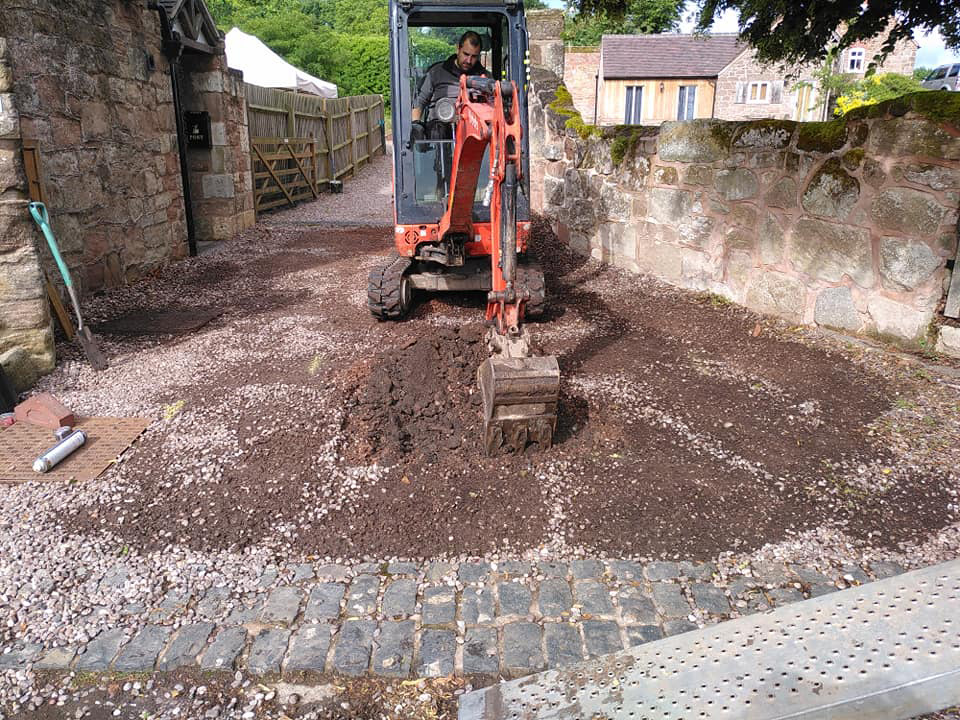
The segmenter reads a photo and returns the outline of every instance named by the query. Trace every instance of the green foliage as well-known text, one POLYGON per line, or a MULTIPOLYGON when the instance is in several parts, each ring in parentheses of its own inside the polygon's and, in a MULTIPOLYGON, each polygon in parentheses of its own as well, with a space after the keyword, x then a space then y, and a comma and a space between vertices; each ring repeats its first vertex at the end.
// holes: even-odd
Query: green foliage
POLYGON ((563 35, 565 43, 577 46, 598 45, 603 34, 646 34, 676 31, 679 27, 684 0, 628 0, 624 13, 598 12, 594 14, 580 13, 568 13, 563 35))
POLYGON ((341 96, 377 93, 389 99, 390 95, 389 60, 389 39, 383 36, 339 36, 340 50, 344 59, 336 76, 341 96))
POLYGON ((886 73, 868 76, 861 81, 855 82, 847 92, 837 97, 837 106, 834 111, 834 115, 843 115, 855 108, 875 104, 903 96, 912 93, 924 90, 916 77, 894 73, 886 73))
POLYGON ((317 19, 319 23, 338 33, 349 35, 359 35, 363 36, 386 35, 389 29, 388 5, 386 0, 302 0, 303 10, 317 19))
MULTIPOLYGON (((842 49, 861 41, 880 36, 885 38, 880 55, 884 56, 894 49, 897 41, 911 38, 914 30, 928 31, 938 28, 948 47, 960 50, 960 14, 955 3, 948 0, 887 0, 867 3, 862 0, 698 0, 697 31, 707 32, 719 16, 728 9, 735 11, 739 18, 740 33, 745 42, 756 48, 761 61, 809 62, 823 59, 827 49, 835 45, 842 49), (838 33, 839 42, 833 42, 838 33)), ((574 10, 583 17, 604 15, 615 18, 628 14, 632 0, 570 0, 574 10)))
POLYGON ((419 67, 428 67, 437 62, 442 61, 456 52, 456 43, 428 34, 411 35, 411 42, 416 58, 415 64, 419 67))
POLYGON ((918 82, 923 82, 930 73, 934 69, 922 66, 914 67, 913 76, 918 82))

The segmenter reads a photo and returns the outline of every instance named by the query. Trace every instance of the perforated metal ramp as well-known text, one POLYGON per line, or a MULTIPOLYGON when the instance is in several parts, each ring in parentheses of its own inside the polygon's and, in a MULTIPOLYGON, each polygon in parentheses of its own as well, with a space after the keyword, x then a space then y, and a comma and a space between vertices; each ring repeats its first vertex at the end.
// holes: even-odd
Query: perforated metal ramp
POLYGON ((716 718, 743 720, 803 719, 856 720, 904 719, 960 704, 960 561, 954 561, 787 606, 765 614, 745 617, 640 646, 563 669, 544 672, 463 695, 460 705, 459 720, 529 720, 566 719, 667 720, 716 718))

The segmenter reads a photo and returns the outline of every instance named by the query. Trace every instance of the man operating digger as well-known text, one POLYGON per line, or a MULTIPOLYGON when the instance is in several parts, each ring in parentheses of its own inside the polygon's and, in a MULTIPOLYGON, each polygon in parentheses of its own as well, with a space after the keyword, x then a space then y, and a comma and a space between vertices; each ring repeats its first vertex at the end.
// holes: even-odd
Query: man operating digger
POLYGON ((413 122, 411 132, 411 141, 448 139, 449 128, 448 124, 436 122, 433 112, 437 102, 444 98, 456 99, 459 93, 459 84, 461 75, 490 75, 479 61, 482 45, 481 37, 475 31, 466 31, 459 39, 457 52, 446 59, 431 66, 419 85, 411 115, 413 122))

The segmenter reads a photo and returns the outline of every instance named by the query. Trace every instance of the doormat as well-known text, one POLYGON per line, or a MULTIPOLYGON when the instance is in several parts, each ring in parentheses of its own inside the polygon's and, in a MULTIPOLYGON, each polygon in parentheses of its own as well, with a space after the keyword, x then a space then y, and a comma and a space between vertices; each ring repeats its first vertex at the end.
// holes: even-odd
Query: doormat
POLYGON ((85 444, 48 472, 39 474, 32 469, 35 459, 57 442, 51 430, 19 421, 11 426, 0 430, 0 483, 22 483, 30 480, 83 482, 96 478, 127 449, 152 422, 150 418, 132 417, 92 417, 80 419, 74 427, 84 430, 88 436, 85 444))
POLYGON ((93 328, 97 333, 115 335, 183 334, 194 331, 223 314, 223 308, 192 308, 185 310, 150 310, 136 311, 115 319, 98 324, 93 328))

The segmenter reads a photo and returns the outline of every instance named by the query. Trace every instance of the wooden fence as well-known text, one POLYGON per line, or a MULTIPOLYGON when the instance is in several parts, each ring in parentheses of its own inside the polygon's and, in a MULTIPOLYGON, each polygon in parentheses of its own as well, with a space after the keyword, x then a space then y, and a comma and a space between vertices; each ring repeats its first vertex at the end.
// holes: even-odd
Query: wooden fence
POLYGON ((385 153, 383 129, 384 105, 382 95, 367 95, 330 99, 289 91, 262 87, 246 84, 255 211, 259 212, 282 205, 317 196, 324 184, 354 173, 377 152, 385 153))

